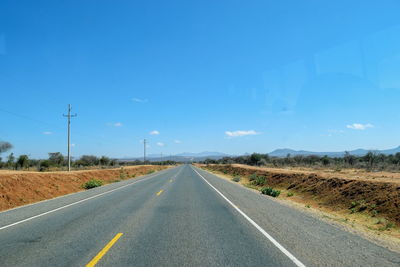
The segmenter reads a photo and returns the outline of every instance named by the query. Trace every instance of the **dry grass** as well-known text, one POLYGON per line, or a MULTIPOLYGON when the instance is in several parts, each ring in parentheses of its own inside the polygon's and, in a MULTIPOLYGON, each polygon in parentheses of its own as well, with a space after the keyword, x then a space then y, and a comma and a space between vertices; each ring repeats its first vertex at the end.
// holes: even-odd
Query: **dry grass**
POLYGON ((65 172, 67 171, 49 172, 17 171, 4 170, 0 172, 0 210, 5 210, 19 206, 43 200, 48 199, 83 190, 82 185, 92 179, 96 179, 101 180, 105 184, 114 182, 147 174, 151 171, 158 171, 169 167, 167 166, 158 166, 146 165, 144 166, 134 166, 112 169, 106 169, 88 170, 65 172))

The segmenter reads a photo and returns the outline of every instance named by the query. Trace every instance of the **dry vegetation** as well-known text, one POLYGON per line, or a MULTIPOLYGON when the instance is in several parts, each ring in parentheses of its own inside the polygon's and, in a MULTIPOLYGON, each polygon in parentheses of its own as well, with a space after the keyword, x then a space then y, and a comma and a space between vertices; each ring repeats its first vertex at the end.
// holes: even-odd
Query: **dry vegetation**
POLYGON ((142 166, 136 166, 124 167, 117 169, 107 169, 89 170, 66 172, 36 172, 22 171, 0 170, 0 210, 5 210, 30 203, 52 198, 79 191, 84 190, 83 186, 88 182, 95 179, 105 184, 135 177, 168 168, 168 166, 161 166, 146 165, 142 166))

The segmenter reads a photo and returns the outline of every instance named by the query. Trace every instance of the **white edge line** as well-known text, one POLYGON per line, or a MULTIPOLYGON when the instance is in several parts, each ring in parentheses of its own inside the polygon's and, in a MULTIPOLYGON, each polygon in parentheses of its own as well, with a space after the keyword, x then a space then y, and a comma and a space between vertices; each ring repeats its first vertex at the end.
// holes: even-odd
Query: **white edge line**
POLYGON ((107 191, 87 198, 69 204, 49 211, 30 217, 2 227, 0 227, 0 231, 16 225, 32 220, 36 218, 41 217, 48 214, 53 213, 55 212, 78 204, 101 196, 121 189, 138 183, 144 181, 148 180, 152 178, 156 177, 161 173, 158 173, 153 176, 147 177, 146 177, 138 181, 133 182, 123 186, 107 191))
POLYGON ((287 250, 270 235, 262 228, 248 216, 241 210, 232 202, 216 188, 201 175, 197 170, 193 168, 194 171, 212 188, 224 199, 236 210, 248 221, 258 230, 269 240, 283 253, 290 259, 298 266, 301 267, 305 267, 305 265, 301 262, 293 255, 287 250))
MULTIPOLYGON (((76 194, 81 194, 88 191, 82 190, 84 191, 79 191, 70 193, 52 198, 42 200, 24 205, 12 208, 6 210, 0 211, 0 216, 4 213, 6 213, 20 209, 51 201, 54 200, 63 198, 76 194)), ((118 183, 128 182, 129 185, 132 184, 130 180, 136 180, 133 182, 137 182, 160 174, 169 170, 171 170, 174 168, 169 168, 171 169, 167 169, 161 170, 153 174, 139 176, 135 178, 130 179, 117 182, 118 183)), ((109 183, 102 186, 101 187, 101 188, 105 188, 117 183, 109 183)))

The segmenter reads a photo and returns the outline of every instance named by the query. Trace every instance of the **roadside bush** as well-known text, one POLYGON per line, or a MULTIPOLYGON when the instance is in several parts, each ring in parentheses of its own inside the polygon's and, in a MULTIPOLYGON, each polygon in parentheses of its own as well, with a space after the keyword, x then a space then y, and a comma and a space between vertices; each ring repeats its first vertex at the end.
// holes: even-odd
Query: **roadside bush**
POLYGON ((154 170, 150 170, 146 173, 149 174, 151 174, 155 172, 154 170))
POLYGON ((255 174, 250 175, 249 180, 251 182, 255 180, 257 180, 255 179, 259 176, 258 175, 254 173, 255 174))
POLYGON ((232 178, 232 181, 237 182, 238 182, 242 179, 238 176, 236 176, 232 178))
POLYGON ((48 160, 43 160, 45 161, 41 161, 39 167, 39 171, 47 171, 49 169, 50 165, 50 161, 48 160))
POLYGON ((295 195, 293 194, 295 193, 289 192, 287 193, 287 197, 291 197, 295 195))
POLYGON ((121 167, 120 170, 119 178, 122 180, 126 178, 127 177, 127 173, 125 173, 125 171, 123 167, 121 167))
POLYGON ((352 212, 350 213, 361 212, 367 209, 368 207, 368 206, 365 201, 366 200, 361 200, 359 201, 355 201, 351 202, 350 210, 352 212))
POLYGON ((267 188, 263 188, 261 191, 262 194, 268 195, 274 197, 278 197, 280 194, 280 190, 277 190, 270 187, 265 187, 267 188))
POLYGON ((83 188, 88 189, 94 188, 103 185, 103 181, 95 179, 92 179, 90 180, 83 185, 83 188))
POLYGON ((267 181, 266 177, 262 175, 252 174, 249 179, 253 185, 260 186, 261 186, 265 185, 267 181))

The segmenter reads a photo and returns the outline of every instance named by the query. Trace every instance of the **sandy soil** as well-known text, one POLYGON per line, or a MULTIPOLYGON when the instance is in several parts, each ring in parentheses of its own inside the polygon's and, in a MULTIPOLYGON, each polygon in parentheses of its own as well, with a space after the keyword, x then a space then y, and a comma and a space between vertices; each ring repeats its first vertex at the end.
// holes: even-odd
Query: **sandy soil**
POLYGON ((31 203, 83 190, 82 185, 89 180, 94 179, 102 180, 105 184, 146 174, 152 171, 158 171, 169 167, 166 166, 159 166, 145 165, 143 166, 132 166, 120 168, 75 171, 67 172, 65 171, 51 172, 16 171, 4 170, 0 171, 0 210, 4 210, 31 203))

